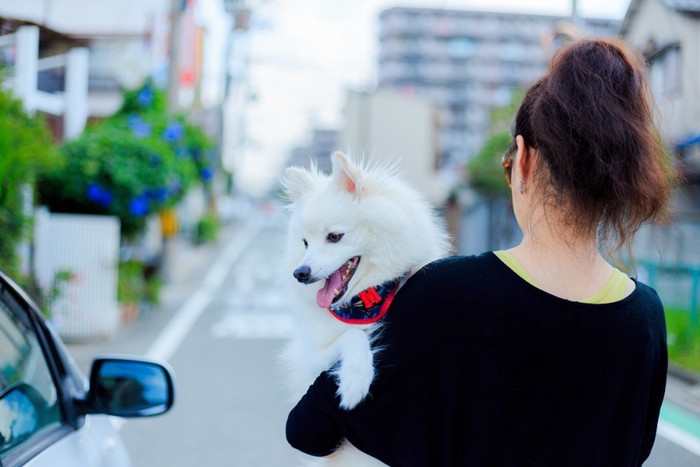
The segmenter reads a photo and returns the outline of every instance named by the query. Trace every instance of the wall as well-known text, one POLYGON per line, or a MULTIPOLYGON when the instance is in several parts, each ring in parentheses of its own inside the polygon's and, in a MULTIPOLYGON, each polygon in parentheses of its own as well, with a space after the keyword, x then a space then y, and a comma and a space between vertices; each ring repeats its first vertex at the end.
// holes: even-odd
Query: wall
POLYGON ((437 150, 436 141, 438 128, 435 110, 428 102, 416 97, 409 97, 390 91, 380 91, 375 93, 366 93, 352 92, 348 94, 345 112, 346 122, 338 137, 338 149, 356 154, 363 155, 379 162, 395 163, 404 176, 434 204, 441 204, 446 200, 448 184, 441 181, 438 171, 437 150))
POLYGON ((623 37, 639 50, 644 51, 649 39, 653 39, 659 47, 674 43, 681 43, 680 63, 682 68, 680 92, 667 93, 656 91, 655 96, 659 111, 659 124, 666 139, 673 143, 692 132, 700 131, 700 88, 698 84, 700 77, 700 19, 676 11, 668 7, 660 0, 641 0, 634 15, 630 16, 623 37))

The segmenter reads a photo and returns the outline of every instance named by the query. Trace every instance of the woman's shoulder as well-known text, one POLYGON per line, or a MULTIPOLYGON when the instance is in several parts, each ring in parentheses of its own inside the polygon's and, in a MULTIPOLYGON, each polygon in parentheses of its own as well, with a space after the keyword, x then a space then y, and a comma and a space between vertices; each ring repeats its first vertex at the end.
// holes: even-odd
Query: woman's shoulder
POLYGON ((477 274, 482 275, 497 265, 496 256, 491 252, 487 252, 479 255, 467 256, 450 256, 436 260, 426 265, 414 274, 414 277, 419 280, 431 280, 442 279, 446 277, 455 277, 455 274, 477 274))
POLYGON ((399 296, 413 303, 418 303, 429 299, 432 303, 440 303, 454 299, 456 295, 462 297, 471 295, 472 287, 476 288, 481 293, 487 293, 490 285, 497 287, 498 283, 496 271, 498 267, 498 260, 493 253, 488 252, 475 256, 452 256, 440 259, 428 264, 413 274, 402 288, 399 296))
MULTIPOLYGON (((654 288, 636 279, 633 279, 635 283, 635 289, 628 298, 629 306, 641 312, 649 318, 658 320, 665 321, 664 312, 664 307, 658 294, 654 288)), ((623 300, 624 302, 628 300, 623 300)))

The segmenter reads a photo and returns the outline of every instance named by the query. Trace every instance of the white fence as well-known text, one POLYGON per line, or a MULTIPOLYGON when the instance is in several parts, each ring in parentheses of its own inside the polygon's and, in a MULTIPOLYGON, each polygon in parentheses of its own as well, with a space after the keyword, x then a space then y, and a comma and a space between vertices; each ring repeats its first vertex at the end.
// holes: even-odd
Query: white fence
POLYGON ((51 306, 52 319, 59 334, 66 340, 85 340, 110 337, 118 330, 120 313, 117 301, 118 262, 120 238, 120 225, 117 217, 50 213, 45 210, 38 210, 35 219, 35 247, 34 262, 37 281, 44 292, 50 290, 57 274, 63 271, 71 272, 73 279, 60 284, 60 295, 51 306))

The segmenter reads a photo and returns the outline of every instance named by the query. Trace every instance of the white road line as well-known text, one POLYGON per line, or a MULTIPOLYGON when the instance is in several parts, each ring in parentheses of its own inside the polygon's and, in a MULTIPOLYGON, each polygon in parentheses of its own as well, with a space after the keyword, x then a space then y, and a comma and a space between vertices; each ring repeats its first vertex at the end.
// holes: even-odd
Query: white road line
POLYGON ((225 317, 213 325, 211 329, 212 335, 216 338, 225 338, 232 337, 240 339, 285 339, 292 336, 294 322, 291 315, 282 313, 258 313, 247 312, 243 313, 230 314, 225 317))
POLYGON ((657 434, 662 437, 680 446, 694 454, 700 456, 700 439, 690 434, 670 423, 663 420, 659 420, 658 425, 657 434))
MULTIPOLYGON (((179 308, 175 315, 157 337, 146 352, 145 357, 150 359, 165 361, 170 359, 206 308, 211 302, 218 289, 222 284, 230 268, 260 232, 262 226, 258 224, 248 223, 237 233, 205 275, 201 287, 191 295, 189 299, 179 308)), ((116 430, 120 431, 127 420, 122 418, 110 417, 110 421, 116 430)))

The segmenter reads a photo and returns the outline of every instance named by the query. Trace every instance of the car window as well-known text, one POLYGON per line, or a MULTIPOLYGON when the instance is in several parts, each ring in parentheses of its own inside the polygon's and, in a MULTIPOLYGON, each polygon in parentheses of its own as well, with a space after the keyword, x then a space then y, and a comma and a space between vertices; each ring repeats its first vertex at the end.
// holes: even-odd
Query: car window
POLYGON ((37 337, 28 320, 22 318, 14 308, 13 304, 6 295, 0 301, 0 459, 4 459, 17 449, 25 445, 42 432, 61 423, 61 415, 58 404, 58 394, 48 365, 37 337))

